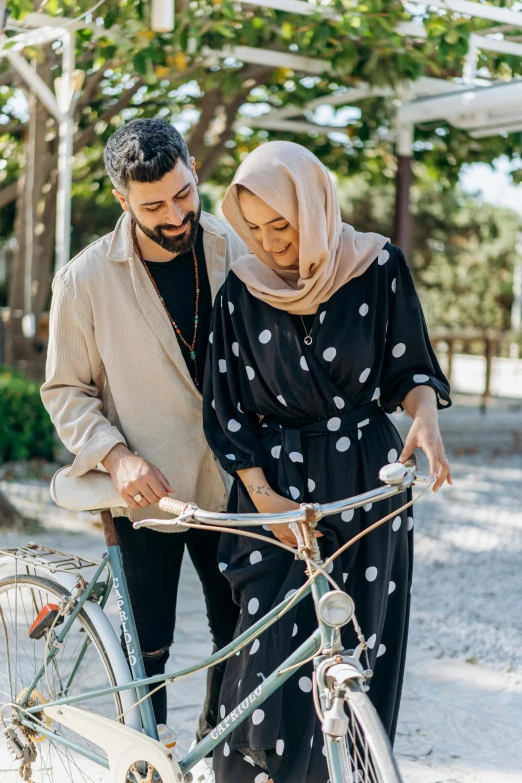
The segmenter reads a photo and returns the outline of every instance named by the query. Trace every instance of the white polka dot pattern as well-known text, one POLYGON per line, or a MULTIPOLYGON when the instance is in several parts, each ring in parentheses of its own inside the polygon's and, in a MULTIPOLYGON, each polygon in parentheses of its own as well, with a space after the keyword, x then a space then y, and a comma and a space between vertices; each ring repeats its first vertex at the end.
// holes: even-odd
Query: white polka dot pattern
POLYGON ((259 601, 258 599, 254 597, 248 602, 248 610, 249 614, 253 615, 256 614, 259 609, 259 601))
POLYGON ((262 709, 258 709, 256 710, 255 710, 252 716, 252 720, 254 724, 254 725, 258 725, 263 721, 265 717, 265 713, 262 709))
POLYGON ((360 374, 359 379, 360 383, 365 383, 370 375, 371 371, 371 368, 367 368, 360 374))
POLYGON ((365 316, 367 315, 369 311, 369 307, 367 303, 363 303, 360 307, 359 310, 359 314, 364 317, 365 316))
POLYGON ((301 690, 306 693, 307 693, 311 692, 312 688, 312 681, 309 677, 305 676, 304 676, 299 679, 299 680, 298 684, 300 689, 301 690))
POLYGON ((376 580, 378 574, 378 570, 375 566, 371 566, 366 569, 365 574, 367 581, 372 582, 376 580))
POLYGON ((406 347, 404 343, 398 343, 393 347, 392 352, 393 357, 398 358, 399 358, 404 355, 406 351, 406 347))
POLYGON ((272 336, 272 335, 271 331, 267 329, 267 330, 262 331, 259 336, 259 340, 262 344, 266 344, 271 340, 272 336))
POLYGON ((303 355, 300 360, 300 364, 301 368, 305 371, 309 371, 309 367, 306 359, 303 355))
POLYGON ((220 359, 218 363, 219 371, 220 373, 224 373, 227 371, 227 367, 226 360, 222 359, 220 359))
POLYGON ((335 357, 337 353, 337 350, 333 347, 328 347, 323 353, 323 357, 325 361, 332 362, 335 357))
POLYGON ((351 442, 349 438, 345 436, 346 437, 341 437, 336 443, 336 449, 340 452, 344 452, 348 450, 351 444, 351 442))
POLYGON ((327 425, 328 430, 332 432, 339 430, 339 429, 341 425, 341 421, 339 417, 332 417, 332 418, 328 420, 327 425))
POLYGON ((248 379, 251 381, 255 378, 255 372, 252 367, 248 366, 245 367, 248 379))

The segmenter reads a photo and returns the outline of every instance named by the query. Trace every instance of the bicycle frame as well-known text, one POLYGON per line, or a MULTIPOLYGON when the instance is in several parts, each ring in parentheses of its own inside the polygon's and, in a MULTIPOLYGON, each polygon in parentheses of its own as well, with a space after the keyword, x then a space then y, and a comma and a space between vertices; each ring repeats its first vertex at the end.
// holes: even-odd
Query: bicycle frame
MULTIPOLYGON (((111 573, 110 585, 115 592, 132 674, 132 681, 127 684, 98 690, 88 691, 77 696, 65 697, 46 703, 45 708, 74 704, 129 689, 135 689, 140 699, 148 694, 148 686, 177 679, 207 668, 236 652, 262 634, 271 622, 280 615, 291 602, 299 603, 312 592, 315 603, 330 589, 327 579, 322 573, 296 599, 292 596, 288 597, 227 646, 192 667, 146 678, 143 659, 139 643, 119 546, 116 542, 108 547, 107 554, 94 577, 88 584, 60 632, 56 637, 58 644, 63 640, 83 605, 90 597, 102 569, 108 566, 111 573)), ((285 660, 278 669, 265 678, 256 689, 222 720, 209 735, 195 746, 178 764, 185 774, 199 761, 210 754, 235 728, 241 724, 297 670, 298 666, 320 652, 322 640, 328 647, 334 630, 318 619, 318 630, 285 660)), ((108 764, 104 757, 86 749, 50 729, 42 726, 38 730, 46 736, 106 768, 108 764)), ((139 705, 143 725, 146 735, 157 740, 157 730, 150 698, 145 698, 139 705)), ((30 690, 35 689, 46 669, 43 663, 24 698, 25 704, 29 700, 30 690)), ((42 706, 25 707, 26 715, 41 712, 42 706)), ((52 643, 47 657, 49 662, 59 648, 52 643)), ((32 726, 30 719, 22 719, 23 724, 32 726)))
MULTIPOLYGON (((313 579, 295 595, 288 597, 227 646, 192 667, 146 678, 145 671, 119 546, 110 510, 101 512, 103 530, 108 551, 96 574, 83 591, 56 640, 59 644, 64 638, 74 619, 94 590, 97 578, 105 566, 110 568, 110 585, 115 591, 132 677, 129 683, 92 691, 47 702, 42 710, 42 704, 24 708, 24 714, 29 715, 99 697, 134 689, 138 695, 142 725, 147 736, 157 741, 158 737, 148 686, 168 681, 173 682, 180 678, 205 669, 225 659, 252 642, 285 612, 291 603, 297 603, 312 593, 317 615, 318 629, 229 714, 178 763, 181 771, 186 773, 220 744, 236 727, 240 725, 291 676, 304 663, 335 646, 338 631, 324 623, 317 608, 320 598, 331 589, 327 578, 323 572, 316 572, 313 579)), ((369 491, 349 500, 329 504, 330 514, 361 506, 367 501, 383 499, 400 493, 411 487, 415 474, 410 473, 401 482, 369 491)), ((39 725, 38 731, 104 767, 110 766, 105 758, 80 746, 48 728, 39 725)), ((233 515, 243 526, 252 526, 261 524, 258 514, 233 515)), ((36 687, 45 670, 45 663, 34 679, 24 699, 24 704, 28 703, 30 691, 36 687)), ((291 522, 298 516, 297 512, 275 515, 281 521, 291 522)), ((48 663, 58 650, 53 641, 48 652, 48 663)), ((314 512, 314 507, 308 506, 303 513, 307 520, 307 510, 314 512)), ((221 522, 223 515, 205 514, 209 518, 218 517, 221 522)), ((25 725, 34 726, 25 716, 22 721, 25 725)), ((314 563, 309 560, 309 566, 313 568, 314 563)))

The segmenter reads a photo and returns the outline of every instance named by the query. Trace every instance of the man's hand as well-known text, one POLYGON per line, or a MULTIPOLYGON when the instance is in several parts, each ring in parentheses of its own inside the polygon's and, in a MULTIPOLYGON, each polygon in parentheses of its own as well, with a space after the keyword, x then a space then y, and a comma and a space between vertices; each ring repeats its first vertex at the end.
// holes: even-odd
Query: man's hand
POLYGON ((158 503, 160 499, 175 491, 166 478, 158 468, 130 451, 124 444, 117 444, 102 461, 105 468, 109 471, 114 488, 131 508, 136 509, 158 503), (138 502, 134 499, 139 493, 142 499, 138 502))

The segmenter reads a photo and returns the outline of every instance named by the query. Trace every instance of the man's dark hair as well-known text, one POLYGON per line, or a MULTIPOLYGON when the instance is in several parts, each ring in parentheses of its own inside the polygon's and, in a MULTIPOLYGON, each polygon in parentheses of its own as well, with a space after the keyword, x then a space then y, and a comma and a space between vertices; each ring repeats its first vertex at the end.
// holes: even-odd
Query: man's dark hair
POLYGON ((104 160, 108 174, 115 188, 124 195, 127 191, 129 182, 157 182, 174 169, 180 158, 190 168, 190 157, 185 141, 176 128, 166 121, 158 119, 136 119, 127 123, 110 136, 104 151, 104 160))

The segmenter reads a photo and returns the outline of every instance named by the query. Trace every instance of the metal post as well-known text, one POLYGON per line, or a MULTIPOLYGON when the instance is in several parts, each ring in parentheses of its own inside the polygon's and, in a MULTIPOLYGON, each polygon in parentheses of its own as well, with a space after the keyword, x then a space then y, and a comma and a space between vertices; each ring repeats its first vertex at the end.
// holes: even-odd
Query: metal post
POLYGON ((151 26, 152 30, 160 33, 171 32, 174 28, 174 0, 152 0, 151 17, 151 26))
POLYGON ((511 327, 513 334, 513 340, 510 346, 510 357, 517 359, 520 351, 519 344, 522 333, 522 231, 518 235, 518 240, 516 246, 516 252, 513 276, 513 300, 511 314, 511 327))
POLYGON ((73 136, 74 132, 73 73, 75 65, 75 33, 65 32, 63 37, 62 74, 59 86, 58 103, 62 116, 59 126, 58 170, 57 209, 56 220, 56 270, 62 268, 70 259, 71 201, 72 175, 73 136))
POLYGON ((474 84, 476 77, 479 49, 477 40, 478 36, 472 34, 469 39, 468 50, 464 63, 463 72, 463 79, 464 83, 472 85, 474 84))
POLYGON ((412 154, 414 126, 409 123, 402 124, 399 120, 398 133, 396 189, 394 224, 392 242, 401 248, 406 258, 410 258, 412 243, 412 222, 410 210, 410 191, 412 180, 412 154))

